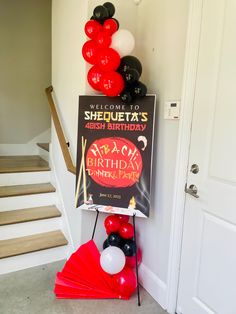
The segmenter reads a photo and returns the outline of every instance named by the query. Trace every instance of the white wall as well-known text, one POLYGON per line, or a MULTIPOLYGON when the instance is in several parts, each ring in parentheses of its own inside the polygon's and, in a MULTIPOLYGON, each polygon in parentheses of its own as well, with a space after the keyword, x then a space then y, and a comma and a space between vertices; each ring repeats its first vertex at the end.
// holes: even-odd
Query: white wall
POLYGON ((38 155, 41 150, 37 145, 37 143, 45 143, 50 142, 51 134, 51 128, 50 128, 33 138, 28 142, 23 144, 0 144, 0 155, 8 156, 17 155, 38 155))
POLYGON ((40 134, 46 131, 50 126, 50 114, 44 91, 45 87, 51 84, 51 0, 0 0, 0 45, 1 43, 0 61, 0 144, 25 144, 40 134))
MULTIPOLYGON (((101 2, 95 0, 87 1, 70 0, 66 1, 60 0, 53 0, 52 5, 52 84, 54 88, 55 101, 58 106, 59 113, 66 137, 70 142, 70 148, 74 162, 76 158, 77 132, 78 104, 78 96, 85 94, 88 89, 86 82, 86 74, 87 66, 82 57, 81 50, 86 38, 84 31, 84 26, 87 20, 91 17, 93 8, 101 2)), ((67 172, 61 156, 61 152, 54 130, 52 132, 52 160, 55 164, 55 168, 57 172, 57 179, 60 184, 66 209, 67 209, 68 219, 71 226, 71 231, 75 247, 82 241, 88 240, 91 235, 94 218, 94 214, 82 212, 82 214, 74 208, 75 176, 67 172)), ((137 15, 137 8, 131 0, 125 1, 120 5, 120 1, 116 0, 112 2, 117 6, 117 16, 123 28, 127 28, 134 32, 136 28, 135 20, 137 15)), ((98 228, 97 241, 100 246, 105 236, 103 228, 98 228)), ((101 216, 100 220, 102 224, 103 219, 101 216)))
MULTIPOLYGON (((143 0, 138 7, 134 4, 133 0, 117 1, 112 1, 117 7, 116 18, 120 21, 121 27, 129 29, 136 35, 136 55, 141 59, 144 69, 142 77, 142 81, 147 84, 149 92, 157 93, 159 98, 156 129, 153 190, 152 212, 149 219, 138 222, 139 236, 140 242, 143 249, 143 264, 141 268, 142 282, 152 295, 165 307, 166 303, 166 288, 170 231, 175 164, 178 130, 178 122, 163 120, 164 101, 180 99, 181 91, 187 23, 188 0, 180 0, 176 2, 169 0, 143 0)), ((77 129, 78 96, 88 90, 86 86, 86 66, 81 54, 81 48, 86 39, 83 33, 83 28, 86 21, 92 14, 92 9, 102 2, 95 0, 86 1, 70 0, 66 1, 60 0, 53 0, 53 7, 52 11, 53 23, 52 81, 56 95, 56 99, 66 135, 71 144, 71 149, 74 160, 76 151, 77 129)), ((60 183, 75 246, 86 240, 90 237, 95 216, 93 213, 80 213, 74 209, 74 176, 67 172, 63 163, 59 146, 54 131, 52 137, 53 157, 56 164, 57 176, 60 183)), ((104 217, 100 216, 97 238, 100 245, 105 236, 102 224, 104 217)))
MULTIPOLYGON (((78 100, 78 94, 85 94, 85 84, 86 68, 81 56, 81 49, 86 36, 83 33, 83 27, 87 18, 87 1, 70 0, 66 1, 62 0, 52 0, 52 83, 55 92, 54 94, 59 113, 66 137, 70 142, 70 148, 75 162, 76 151, 78 100)), ((81 240, 81 225, 82 221, 80 212, 74 208, 75 176, 67 171, 64 162, 61 151, 54 128, 53 127, 51 140, 52 154, 52 159, 56 173, 57 179, 61 189, 65 208, 70 226, 74 246, 77 248, 81 240)))
MULTIPOLYGON (((152 212, 149 221, 139 221, 140 241, 141 245, 144 249, 143 264, 156 275, 157 280, 163 293, 166 288, 168 259, 172 208, 173 191, 178 134, 178 121, 164 120, 164 102, 170 100, 180 100, 181 94, 184 60, 188 10, 188 0, 171 1, 172 0, 143 0, 139 6, 138 10, 136 42, 137 40, 137 54, 144 65, 144 70, 142 79, 147 85, 150 92, 157 93, 159 99, 158 106, 156 124, 156 135, 154 143, 154 161, 152 193, 152 212)), ((166 303, 165 298, 162 293, 163 298, 162 303, 166 303)))

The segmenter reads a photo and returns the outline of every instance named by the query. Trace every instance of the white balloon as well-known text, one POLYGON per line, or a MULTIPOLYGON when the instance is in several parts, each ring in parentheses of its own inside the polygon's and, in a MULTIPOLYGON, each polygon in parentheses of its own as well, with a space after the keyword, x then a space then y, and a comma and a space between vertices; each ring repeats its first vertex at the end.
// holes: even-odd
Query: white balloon
POLYGON ((100 260, 100 264, 103 270, 107 273, 113 275, 118 273, 124 268, 126 260, 125 256, 123 252, 120 248, 113 246, 111 246, 107 248, 101 253, 100 260))
POLYGON ((112 42, 110 47, 117 51, 121 57, 128 55, 132 52, 135 46, 135 41, 134 37, 131 32, 125 29, 121 29, 114 33, 114 34, 112 37, 112 42))

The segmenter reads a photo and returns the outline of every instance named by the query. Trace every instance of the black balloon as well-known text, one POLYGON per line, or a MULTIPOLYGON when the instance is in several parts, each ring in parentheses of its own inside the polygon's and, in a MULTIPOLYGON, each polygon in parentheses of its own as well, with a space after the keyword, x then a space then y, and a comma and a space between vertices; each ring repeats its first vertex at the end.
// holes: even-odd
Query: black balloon
POLYGON ((103 5, 108 11, 109 17, 111 18, 115 13, 115 7, 112 3, 108 2, 104 3, 103 5))
POLYGON ((120 247, 122 240, 120 236, 118 235, 120 234, 115 233, 111 233, 108 237, 108 243, 111 247, 112 246, 120 247))
POLYGON ((132 95, 130 90, 126 89, 121 93, 121 94, 120 96, 122 101, 125 103, 131 103, 134 99, 132 95))
POLYGON ((107 9, 108 8, 104 8, 106 7, 100 5, 100 6, 95 7, 94 11, 93 12, 93 16, 96 20, 104 22, 103 21, 108 18, 109 18, 109 13, 107 9))
POLYGON ((91 20, 95 20, 102 25, 103 25, 103 24, 105 20, 100 20, 96 19, 93 15, 90 19, 91 20))
POLYGON ((142 97, 146 96, 147 92, 147 87, 142 82, 138 81, 133 84, 132 91, 132 95, 135 97, 142 97))
POLYGON ((118 20, 114 18, 112 19, 115 20, 117 24, 118 28, 117 28, 118 30, 120 25, 118 20))
POLYGON ((125 255, 126 256, 134 256, 136 252, 136 246, 134 240, 128 240, 124 242, 122 247, 121 248, 125 255))
POLYGON ((126 71, 122 73, 121 73, 126 83, 131 84, 139 80, 140 75, 138 71, 135 69, 131 68, 126 71))
POLYGON ((120 72, 125 72, 129 70, 130 69, 134 69, 138 71, 140 77, 142 73, 142 65, 140 61, 136 57, 132 56, 126 56, 122 58, 121 57, 121 61, 120 66, 118 70, 120 72))
POLYGON ((108 239, 106 239, 103 244, 103 249, 105 249, 110 246, 108 242, 108 239))

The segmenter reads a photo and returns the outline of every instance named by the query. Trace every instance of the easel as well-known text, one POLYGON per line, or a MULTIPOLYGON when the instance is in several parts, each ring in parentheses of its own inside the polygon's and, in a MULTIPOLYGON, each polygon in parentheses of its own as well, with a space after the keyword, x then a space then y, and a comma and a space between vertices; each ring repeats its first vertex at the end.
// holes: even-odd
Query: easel
MULTIPOLYGON (((78 205, 79 191, 81 179, 81 177, 83 177, 84 195, 84 200, 87 200, 86 178, 85 163, 85 158, 84 158, 87 141, 87 139, 85 139, 82 135, 82 143, 81 141, 82 149, 82 156, 81 161, 78 178, 76 193, 75 202, 75 207, 79 206, 78 205)), ((133 217, 134 236, 135 248, 135 252, 136 270, 137 286, 137 290, 138 306, 141 306, 140 295, 139 278, 138 267, 137 246, 136 235, 136 231, 135 218, 136 214, 134 212, 133 217)), ((96 207, 95 206, 96 213, 96 217, 93 230, 92 237, 91 239, 93 240, 95 235, 97 224, 99 213, 100 213, 98 208, 96 207)))
MULTIPOLYGON (((138 266, 137 248, 136 235, 136 227, 135 220, 136 214, 133 214, 133 221, 134 233, 135 251, 136 270, 137 284, 137 292, 138 306, 141 306, 140 295, 139 277, 138 266)), ((96 210, 96 217, 93 230, 92 237, 91 239, 93 240, 95 235, 97 224, 98 218, 100 213, 97 207, 96 210)))

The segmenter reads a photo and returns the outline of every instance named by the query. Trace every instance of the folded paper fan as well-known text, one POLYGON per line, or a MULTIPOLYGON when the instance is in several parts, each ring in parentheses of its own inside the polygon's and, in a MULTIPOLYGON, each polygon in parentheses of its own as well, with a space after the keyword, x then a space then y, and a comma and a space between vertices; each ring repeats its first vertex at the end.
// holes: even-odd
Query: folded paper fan
POLYGON ((100 265, 100 253, 95 243, 91 240, 85 244, 80 247, 74 254, 74 255, 71 259, 71 263, 73 263, 82 269, 83 272, 87 274, 86 277, 89 281, 91 285, 93 282, 95 286, 101 285, 105 287, 110 291, 111 290, 113 286, 112 277, 103 270, 100 265))
POLYGON ((92 240, 82 245, 75 253, 73 253, 65 265, 61 272, 57 273, 54 292, 57 298, 100 299, 113 298, 124 299, 128 299, 127 296, 123 297, 115 291, 112 276, 103 271, 100 265, 100 253, 93 240, 92 240))
POLYGON ((92 288, 84 286, 69 280, 65 278, 59 273, 57 275, 55 289, 54 291, 58 298, 66 297, 70 297, 75 298, 75 297, 84 298, 114 298, 115 296, 110 293, 107 293, 100 291, 97 288, 96 290, 92 288))

